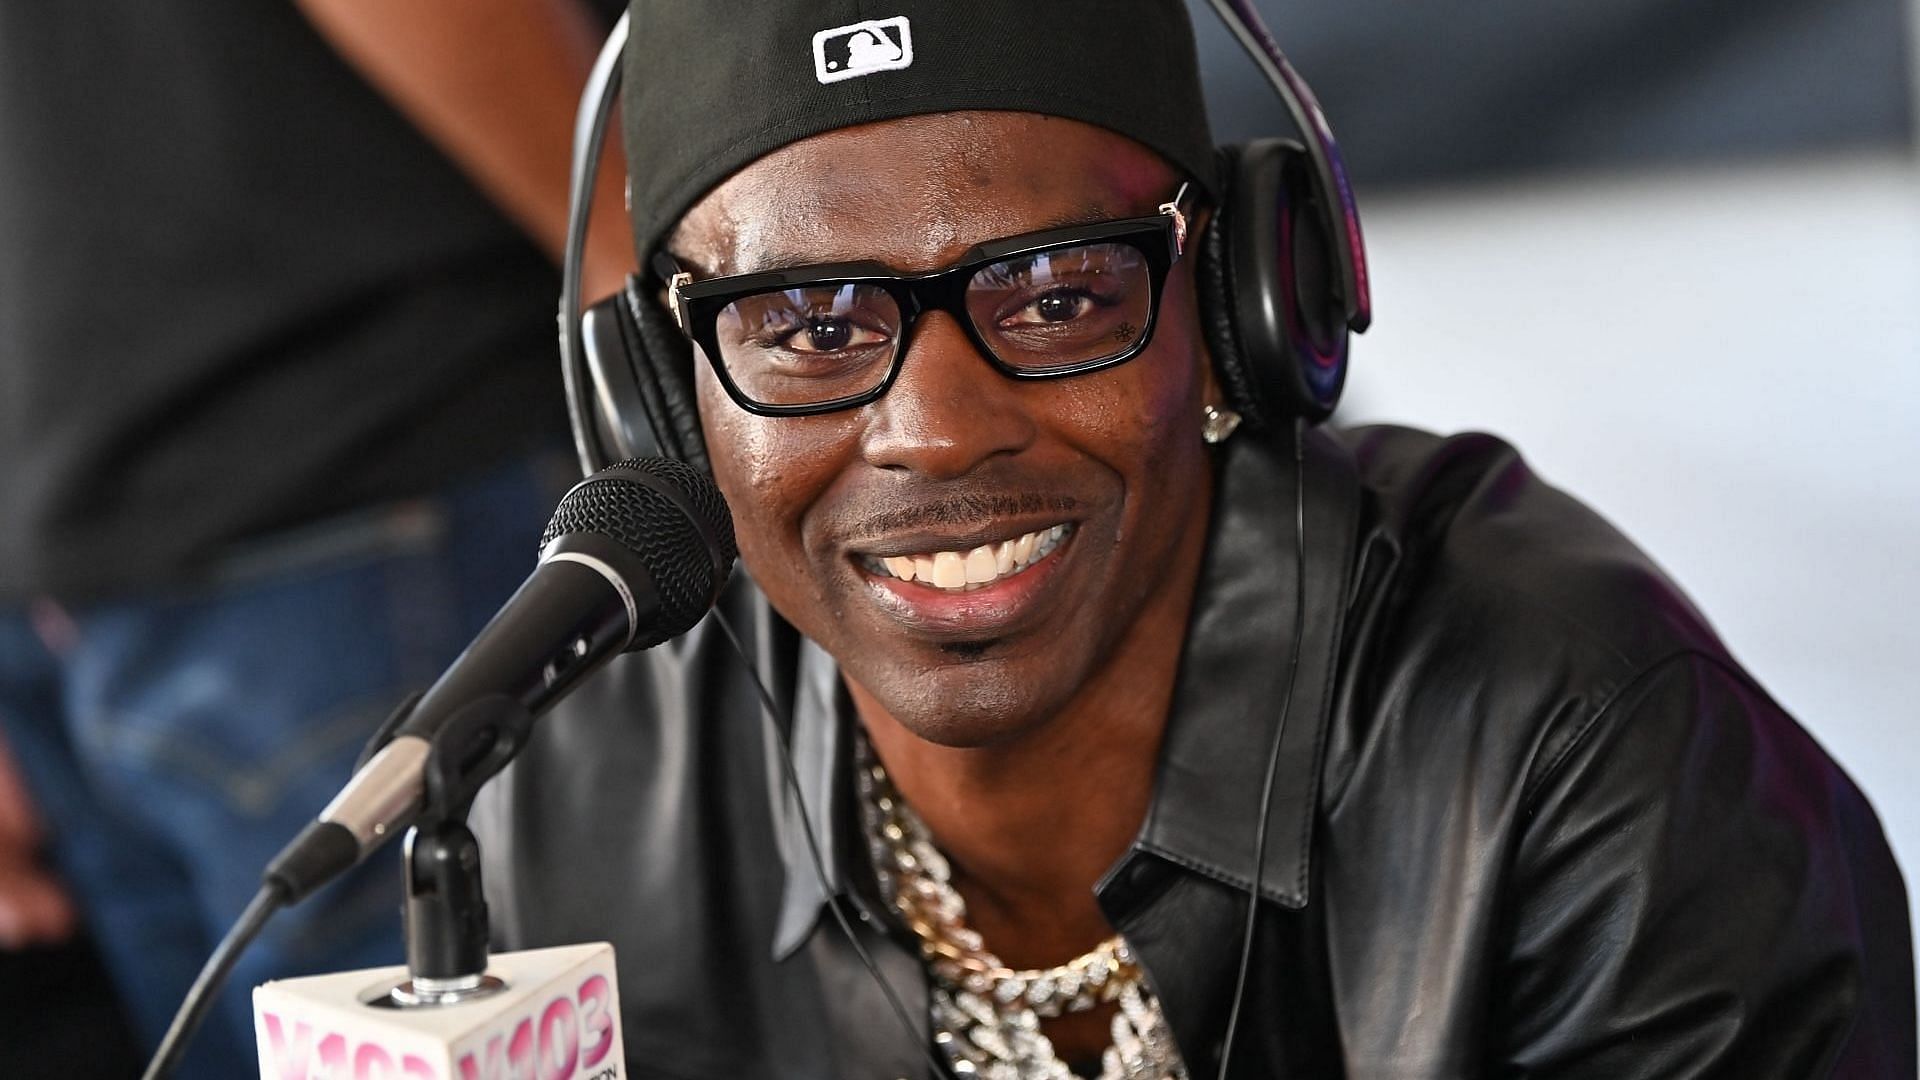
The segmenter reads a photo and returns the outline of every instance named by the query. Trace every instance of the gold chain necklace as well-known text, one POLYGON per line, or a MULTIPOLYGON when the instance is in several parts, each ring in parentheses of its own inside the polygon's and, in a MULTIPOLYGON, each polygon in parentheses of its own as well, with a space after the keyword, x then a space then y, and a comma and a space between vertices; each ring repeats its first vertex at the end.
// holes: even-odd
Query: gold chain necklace
POLYGON ((1072 1080, 1073 1076, 1039 1028, 1039 1018, 1084 1011, 1110 1001, 1119 1004, 1112 1025, 1113 1043, 1103 1052, 1100 1080, 1187 1080, 1187 1073, 1162 1013, 1125 941, 1117 934, 1068 963, 1041 969, 1011 969, 987 949, 979 933, 965 924, 965 902, 951 883, 951 869, 920 819, 896 792, 862 731, 856 735, 856 780, 871 857, 882 893, 916 935, 933 977, 931 1009, 936 1041, 959 1077, 989 1080, 1072 1080))

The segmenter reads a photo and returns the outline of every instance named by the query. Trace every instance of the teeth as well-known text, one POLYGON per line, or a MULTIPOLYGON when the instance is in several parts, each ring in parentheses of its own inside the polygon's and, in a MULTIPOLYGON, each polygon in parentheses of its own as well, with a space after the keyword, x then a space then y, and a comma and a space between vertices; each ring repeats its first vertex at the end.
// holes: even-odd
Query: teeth
POLYGON ((966 584, 979 584, 991 581, 998 576, 996 562, 992 549, 984 545, 971 550, 966 557, 965 564, 966 584))
POLYGON ((933 558, 933 572, 931 582, 939 588, 948 589, 959 588, 966 583, 965 559, 957 552, 946 551, 935 554, 933 558))
POLYGON ((945 590, 962 590, 980 587, 1020 572, 1052 552, 1071 530, 1068 525, 1058 525, 995 544, 982 545, 967 551, 946 551, 917 555, 865 560, 870 570, 887 574, 902 581, 917 581, 945 590))

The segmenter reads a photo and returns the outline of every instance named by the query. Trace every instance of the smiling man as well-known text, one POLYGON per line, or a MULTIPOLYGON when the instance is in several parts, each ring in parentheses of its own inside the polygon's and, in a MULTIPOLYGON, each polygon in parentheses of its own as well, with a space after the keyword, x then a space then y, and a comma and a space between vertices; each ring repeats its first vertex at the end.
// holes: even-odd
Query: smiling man
POLYGON ((618 945, 628 1062, 638 1077, 796 1077, 993 1076, 1236 1077, 1912 1076, 1914 1003, 1903 885, 1867 802, 1734 661, 1676 589, 1598 517, 1539 481, 1498 440, 1382 430, 1337 434, 1237 420, 1197 266, 1222 197, 1183 9, 1169 0, 901 2, 869 22, 857 4, 746 3, 635 7, 625 110, 636 241, 650 272, 631 291, 640 336, 692 390, 702 446, 735 517, 744 571, 722 603, 757 655, 751 672, 708 625, 670 648, 620 661, 568 703, 482 802, 496 928, 513 948, 605 937, 618 945), (791 751, 764 728, 756 675, 771 693, 791 751))

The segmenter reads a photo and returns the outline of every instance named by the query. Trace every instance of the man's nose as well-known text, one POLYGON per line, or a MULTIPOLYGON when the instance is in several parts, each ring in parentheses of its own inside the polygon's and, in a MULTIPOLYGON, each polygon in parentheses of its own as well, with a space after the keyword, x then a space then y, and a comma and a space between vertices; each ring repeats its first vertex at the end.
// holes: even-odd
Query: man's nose
POLYGON ((862 436, 862 455, 876 467, 913 471, 936 480, 963 476, 996 455, 1016 453, 1031 443, 1037 430, 1021 385, 996 371, 953 317, 945 312, 930 312, 919 322, 896 381, 881 399, 867 407, 868 421, 862 436))

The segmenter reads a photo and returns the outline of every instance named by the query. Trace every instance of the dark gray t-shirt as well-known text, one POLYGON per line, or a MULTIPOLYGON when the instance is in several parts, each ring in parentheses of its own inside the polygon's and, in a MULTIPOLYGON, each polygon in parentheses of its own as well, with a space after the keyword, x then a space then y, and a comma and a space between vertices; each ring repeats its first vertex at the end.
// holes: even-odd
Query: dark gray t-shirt
POLYGON ((98 0, 91 3, 0 4, 0 553, 0 599, 44 591, 72 597, 177 582, 233 541, 376 501, 422 493, 499 459, 562 439, 565 428, 552 332, 558 278, 549 261, 372 89, 362 82, 289 4, 251 0, 98 0))

